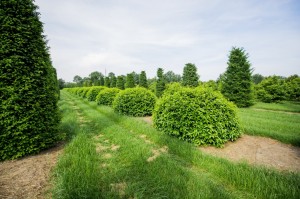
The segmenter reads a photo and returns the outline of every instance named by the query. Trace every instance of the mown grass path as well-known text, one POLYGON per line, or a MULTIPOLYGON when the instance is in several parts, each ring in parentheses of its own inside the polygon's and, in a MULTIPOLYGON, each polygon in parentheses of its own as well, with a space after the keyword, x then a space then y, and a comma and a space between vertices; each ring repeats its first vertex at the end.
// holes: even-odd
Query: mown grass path
POLYGON ((225 160, 206 155, 190 144, 163 134, 144 122, 134 118, 117 115, 108 107, 99 107, 93 102, 88 102, 62 91, 60 106, 64 115, 61 130, 67 132, 71 139, 59 161, 54 173, 53 183, 57 185, 53 191, 53 198, 297 198, 300 194, 300 177, 299 173, 280 172, 263 168, 253 167, 246 164, 235 164, 225 160))

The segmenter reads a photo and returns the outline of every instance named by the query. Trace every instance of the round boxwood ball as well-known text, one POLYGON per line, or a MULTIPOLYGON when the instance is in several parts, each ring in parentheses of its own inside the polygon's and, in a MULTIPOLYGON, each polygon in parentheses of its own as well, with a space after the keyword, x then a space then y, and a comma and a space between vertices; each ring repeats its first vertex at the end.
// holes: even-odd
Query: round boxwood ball
POLYGON ((135 87, 137 88, 129 88, 122 91, 118 93, 114 100, 113 104, 113 108, 115 112, 117 112, 121 114, 132 116, 147 116, 152 115, 152 112, 154 108, 156 101, 156 96, 150 91, 145 88, 139 87, 135 87))
POLYGON ((99 92, 96 98, 96 101, 98 105, 103 105, 112 106, 113 101, 116 96, 121 90, 117 88, 107 88, 99 92))
POLYGON ((224 98, 223 95, 208 88, 201 88, 178 88, 178 91, 168 95, 164 95, 156 104, 153 114, 154 125, 157 129, 169 134, 196 144, 197 145, 213 145, 219 147, 223 146, 223 144, 229 140, 234 141, 241 135, 241 131, 237 117, 235 105, 224 98))

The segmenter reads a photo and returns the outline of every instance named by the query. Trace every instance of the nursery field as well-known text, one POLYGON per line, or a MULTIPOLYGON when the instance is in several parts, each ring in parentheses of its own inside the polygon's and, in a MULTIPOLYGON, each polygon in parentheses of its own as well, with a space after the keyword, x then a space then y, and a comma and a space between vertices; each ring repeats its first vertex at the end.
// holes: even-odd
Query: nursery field
POLYGON ((95 102, 89 102, 62 91, 60 105, 63 116, 61 131, 66 132, 70 139, 54 170, 52 180, 52 194, 53 198, 297 198, 300 194, 300 177, 299 173, 283 171, 248 165, 247 163, 233 163, 223 159, 204 154, 193 145, 161 133, 145 122, 135 118, 115 114, 110 107, 102 106, 97 106, 95 102))

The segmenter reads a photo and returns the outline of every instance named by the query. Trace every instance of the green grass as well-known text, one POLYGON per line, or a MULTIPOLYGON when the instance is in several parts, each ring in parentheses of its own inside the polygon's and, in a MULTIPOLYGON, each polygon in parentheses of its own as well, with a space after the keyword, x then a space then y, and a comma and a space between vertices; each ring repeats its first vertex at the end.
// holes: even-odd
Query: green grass
POLYGON ((53 182, 55 186, 53 190, 53 198, 181 198, 283 198, 297 198, 300 194, 300 173, 281 172, 260 167, 254 167, 247 164, 235 164, 223 159, 205 155, 193 145, 163 134, 144 122, 134 118, 117 115, 108 107, 98 106, 94 103, 79 99, 63 91, 60 107, 65 107, 63 113, 65 118, 69 118, 66 122, 73 121, 75 128, 62 124, 65 129, 72 133, 71 139, 59 161, 54 173, 53 182), (152 163, 146 160, 153 155, 153 150, 158 150, 165 147, 169 148, 166 153, 161 153, 152 163), (111 146, 119 146, 119 150, 112 150, 111 146), (95 150, 101 146, 103 150, 95 150))
POLYGON ((243 108, 239 110, 239 117, 245 132, 250 135, 256 135, 268 137, 278 140, 285 143, 291 144, 295 146, 300 146, 300 114, 296 113, 291 113, 279 111, 270 111, 262 109, 250 108, 243 108))
POLYGON ((293 112, 300 113, 300 103, 284 101, 283 102, 277 103, 267 103, 259 102, 252 106, 251 108, 261 109, 270 110, 278 111, 293 112))

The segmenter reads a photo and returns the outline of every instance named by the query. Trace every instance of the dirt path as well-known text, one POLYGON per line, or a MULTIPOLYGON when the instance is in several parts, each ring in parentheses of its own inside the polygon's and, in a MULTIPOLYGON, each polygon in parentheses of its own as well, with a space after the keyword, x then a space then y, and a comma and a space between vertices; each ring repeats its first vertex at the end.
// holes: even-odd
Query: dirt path
MULTIPOLYGON (((200 150, 206 153, 216 156, 228 159, 234 161, 246 161, 251 164, 259 165, 263 165, 269 167, 273 167, 280 170, 300 171, 300 148, 285 144, 270 138, 255 136, 244 135, 235 142, 227 142, 224 148, 206 147, 199 147, 200 150)), ((152 125, 152 121, 151 117, 145 117, 141 119, 148 123, 152 125)))
POLYGON ((49 182, 50 174, 51 169, 55 166, 58 156, 62 151, 63 145, 45 151, 38 155, 31 156, 17 160, 1 162, 0 165, 0 198, 3 199, 38 199, 45 198, 45 193, 50 186, 49 182))

